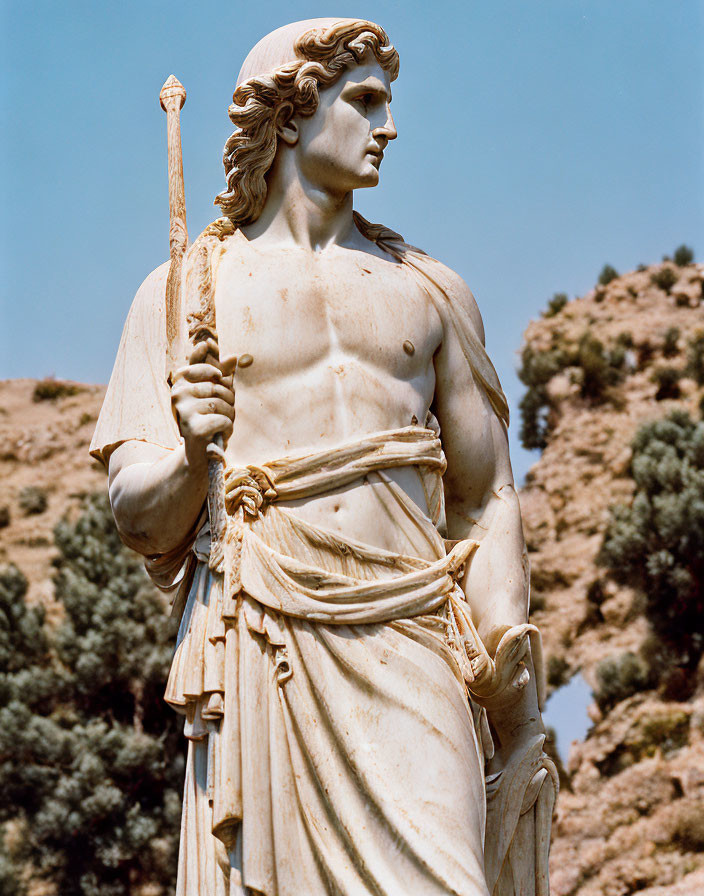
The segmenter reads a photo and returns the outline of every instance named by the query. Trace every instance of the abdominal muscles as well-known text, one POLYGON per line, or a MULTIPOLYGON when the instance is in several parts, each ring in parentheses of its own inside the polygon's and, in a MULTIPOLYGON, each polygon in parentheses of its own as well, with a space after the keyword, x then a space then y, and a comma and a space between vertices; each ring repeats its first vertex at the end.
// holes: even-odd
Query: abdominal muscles
MULTIPOLYGON (((293 373, 289 371, 270 378, 255 371, 255 364, 236 375, 236 422, 226 452, 230 465, 241 466, 249 464, 262 465, 285 456, 313 453, 357 440, 376 432, 425 424, 434 388, 434 371, 430 359, 425 370, 411 370, 416 375, 404 380, 366 360, 361 361, 332 346, 332 351, 316 363, 293 373)), ((283 503, 310 523, 352 539, 397 552, 408 552, 408 543, 389 509, 389 489, 375 473, 365 479, 320 496, 283 503)), ((428 514, 426 498, 417 468, 405 467, 384 471, 383 475, 396 483, 424 514, 428 514)))

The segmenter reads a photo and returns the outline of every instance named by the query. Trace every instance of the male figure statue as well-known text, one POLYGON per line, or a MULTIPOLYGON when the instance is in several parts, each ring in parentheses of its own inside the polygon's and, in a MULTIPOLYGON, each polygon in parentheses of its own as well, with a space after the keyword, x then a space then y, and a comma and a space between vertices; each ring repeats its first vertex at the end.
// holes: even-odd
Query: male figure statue
POLYGON ((166 697, 184 715, 189 747, 179 866, 178 896, 309 896, 377 894, 423 896, 547 893, 546 861, 555 769, 542 753, 537 632, 527 624, 528 572, 519 511, 507 451, 507 405, 483 344, 482 321, 471 293, 455 273, 353 212, 353 190, 377 185, 383 154, 397 134, 389 105, 399 57, 380 27, 368 21, 321 19, 286 26, 260 41, 244 62, 229 114, 237 129, 224 148, 227 188, 216 200, 225 214, 193 244, 184 262, 181 334, 168 346, 164 320, 165 264, 146 279, 130 313, 91 451, 108 465, 113 510, 124 541, 142 553, 157 584, 178 589, 182 620, 166 697), (206 504, 208 481, 206 448, 218 432, 225 438, 225 520, 222 559, 212 562, 206 504), (170 353, 181 359, 167 379, 164 360, 170 353))

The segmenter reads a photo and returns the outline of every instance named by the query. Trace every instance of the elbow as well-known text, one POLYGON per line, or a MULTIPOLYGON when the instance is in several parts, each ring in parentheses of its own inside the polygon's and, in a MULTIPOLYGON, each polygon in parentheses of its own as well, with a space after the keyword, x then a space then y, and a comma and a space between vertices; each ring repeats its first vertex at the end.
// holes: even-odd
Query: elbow
MULTIPOLYGON (((159 536, 159 528, 151 525, 146 500, 135 491, 126 481, 125 471, 122 471, 111 483, 109 489, 109 499, 119 536, 126 546, 144 556, 152 556, 163 553, 167 550, 162 542, 164 538, 159 536)), ((165 527, 161 527, 162 533, 165 527)))

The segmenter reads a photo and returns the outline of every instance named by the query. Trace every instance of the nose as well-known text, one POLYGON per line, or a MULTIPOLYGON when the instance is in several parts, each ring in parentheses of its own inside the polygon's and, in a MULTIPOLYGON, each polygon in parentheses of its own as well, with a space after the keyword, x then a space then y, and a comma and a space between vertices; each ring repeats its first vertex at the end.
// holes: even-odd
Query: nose
POLYGON ((386 111, 387 111, 386 120, 383 125, 376 127, 372 132, 372 136, 377 140, 380 138, 386 142, 396 139, 397 135, 397 132, 389 104, 387 102, 386 111))

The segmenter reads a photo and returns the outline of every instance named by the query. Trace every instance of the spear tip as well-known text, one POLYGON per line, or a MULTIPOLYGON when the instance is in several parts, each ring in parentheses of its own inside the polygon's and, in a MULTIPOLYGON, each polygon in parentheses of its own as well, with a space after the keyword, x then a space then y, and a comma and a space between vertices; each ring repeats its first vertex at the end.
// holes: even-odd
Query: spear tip
POLYGON ((174 97, 179 98, 180 102, 179 108, 183 108, 186 98, 186 90, 178 79, 172 73, 164 83, 159 96, 161 106, 164 111, 167 111, 165 103, 167 99, 174 97))

